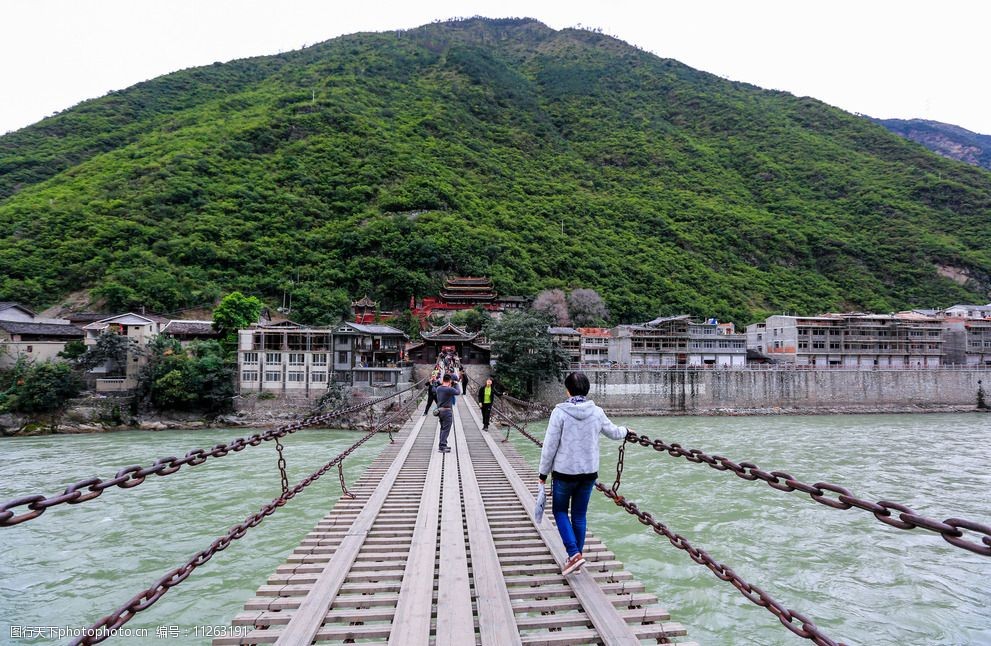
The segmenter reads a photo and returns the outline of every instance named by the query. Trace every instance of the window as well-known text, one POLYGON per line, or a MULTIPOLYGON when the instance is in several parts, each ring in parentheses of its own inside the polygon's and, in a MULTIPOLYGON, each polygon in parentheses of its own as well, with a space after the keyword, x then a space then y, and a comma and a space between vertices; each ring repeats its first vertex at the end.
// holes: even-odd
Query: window
POLYGON ((832 349, 836 349, 836 350, 840 349, 841 345, 840 343, 831 341, 829 344, 829 348, 832 349))
POLYGON ((241 378, 242 382, 256 382, 258 379, 258 371, 242 371, 241 378))
POLYGON ((321 383, 327 381, 327 373, 323 372, 312 372, 311 375, 311 382, 316 383, 321 383))
POLYGON ((289 365, 303 365, 305 361, 305 355, 301 353, 289 353, 289 365))
POLYGON ((300 371, 289 371, 288 374, 288 382, 304 382, 304 373, 300 371))
POLYGON ((258 352, 248 352, 243 354, 243 363, 248 364, 254 364, 258 363, 258 352))
POLYGON ((266 371, 264 375, 266 381, 282 381, 282 376, 281 372, 277 371, 266 371))
POLYGON ((281 357, 281 353, 275 352, 267 352, 265 355, 265 361, 270 364, 277 363, 281 363, 282 359, 281 357))
POLYGON ((826 344, 822 341, 814 341, 812 345, 813 349, 824 349, 826 344))
POLYGON ((327 366, 327 353, 318 353, 312 355, 312 364, 315 366, 327 366))
POLYGON ((345 352, 342 351, 338 352, 338 363, 340 364, 344 364, 348 363, 348 352, 345 352))
POLYGON ((32 353, 33 351, 33 346, 31 345, 27 345, 26 348, 26 352, 28 353, 32 353))

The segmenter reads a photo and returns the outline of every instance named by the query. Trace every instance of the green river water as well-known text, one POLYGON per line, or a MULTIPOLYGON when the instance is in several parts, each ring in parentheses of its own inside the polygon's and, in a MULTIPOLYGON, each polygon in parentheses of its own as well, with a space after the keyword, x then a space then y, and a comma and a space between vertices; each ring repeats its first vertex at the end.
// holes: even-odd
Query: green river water
MULTIPOLYGON (((991 560, 953 547, 931 532, 890 529, 862 510, 831 510, 796 492, 787 493, 641 447, 628 446, 622 493, 786 606, 810 616, 831 638, 851 644, 991 644, 991 560)), ((278 494, 275 445, 267 443, 125 490, 111 489, 98 499, 76 506, 60 505, 33 521, 0 531, 0 644, 65 643, 68 639, 48 639, 48 628, 86 627, 204 547, 278 494), (45 637, 17 638, 28 627, 45 629, 45 637)), ((956 516, 991 523, 991 416, 960 414, 719 418, 675 417, 615 419, 651 436, 792 474, 805 482, 828 481, 846 486, 864 498, 898 501, 936 519, 956 516)), ((331 472, 199 569, 126 627, 150 631, 147 637, 113 638, 107 644, 202 644, 216 636, 341 494, 335 471, 331 472)), ((767 611, 754 604, 596 492, 588 524, 701 645, 810 643, 793 636, 767 611)), ((52 494, 84 476, 111 476, 118 468, 231 440, 248 432, 238 429, 12 438, 0 439, 0 500, 32 493, 52 494)), ((313 430, 296 433, 284 441, 291 485, 358 439, 354 433, 313 430)), ((386 438, 367 443, 345 464, 348 479, 357 480, 386 438)), ((612 483, 617 444, 603 440, 602 480, 612 483)), ((535 462, 539 450, 517 435, 513 443, 535 462)), ((529 428, 541 437, 545 424, 532 423, 529 428)))

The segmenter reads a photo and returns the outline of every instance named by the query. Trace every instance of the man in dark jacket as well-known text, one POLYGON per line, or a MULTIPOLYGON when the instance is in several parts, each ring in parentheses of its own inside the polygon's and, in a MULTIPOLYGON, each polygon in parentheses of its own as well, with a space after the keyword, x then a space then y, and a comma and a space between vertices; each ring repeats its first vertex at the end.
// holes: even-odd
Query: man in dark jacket
POLYGON ((438 445, 438 450, 442 452, 449 452, 450 448, 447 443, 448 438, 453 422, 453 408, 456 396, 459 394, 458 388, 452 387, 452 382, 451 375, 445 375, 440 386, 436 388, 436 395, 440 425, 440 433, 438 445))
POLYGON ((483 386, 480 387, 476 399, 481 409, 483 425, 482 431, 489 431, 490 416, 495 397, 497 393, 493 385, 493 380, 489 377, 483 386))

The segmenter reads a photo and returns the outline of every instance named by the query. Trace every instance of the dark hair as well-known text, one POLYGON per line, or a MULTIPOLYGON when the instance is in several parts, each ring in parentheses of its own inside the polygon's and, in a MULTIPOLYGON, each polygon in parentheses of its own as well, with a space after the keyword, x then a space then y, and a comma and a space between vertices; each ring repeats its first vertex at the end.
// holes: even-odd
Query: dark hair
POLYGON ((586 396, 590 389, 590 382, 585 374, 581 372, 573 372, 566 377, 564 383, 568 392, 572 396, 586 396))
POLYGON ((452 378, 450 374, 445 374, 443 377, 442 381, 445 383, 450 383, 452 382, 452 378))

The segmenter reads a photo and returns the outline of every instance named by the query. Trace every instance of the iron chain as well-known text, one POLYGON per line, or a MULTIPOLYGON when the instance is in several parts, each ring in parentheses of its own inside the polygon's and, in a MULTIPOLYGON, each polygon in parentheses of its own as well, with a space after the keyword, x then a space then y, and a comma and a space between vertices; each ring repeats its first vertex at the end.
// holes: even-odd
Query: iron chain
MULTIPOLYGON (((256 526, 332 468, 338 465, 342 488, 344 484, 342 465, 346 458, 380 431, 382 425, 394 423, 400 413, 408 413, 425 389, 421 389, 417 395, 366 433, 362 438, 291 489, 287 488, 280 497, 273 500, 239 524, 232 527, 225 535, 218 538, 208 547, 197 554, 184 564, 170 571, 148 588, 133 597, 113 613, 104 617, 90 627, 85 634, 72 642, 72 646, 93 644, 101 642, 111 635, 111 631, 124 625, 137 613, 150 607, 171 588, 185 580, 196 568, 210 560, 216 553, 225 549, 234 541, 244 536, 249 529, 256 526)), ((344 494, 355 498, 345 487, 344 494)))
POLYGON ((286 470, 286 463, 283 452, 283 447, 279 438, 275 439, 278 456, 278 466, 280 474, 282 493, 284 497, 288 492, 288 480, 286 470))
POLYGON ((48 497, 38 494, 25 496, 6 501, 0 507, 0 527, 10 527, 38 517, 50 507, 63 503, 78 504, 98 497, 110 487, 131 488, 142 484, 148 475, 166 476, 175 473, 184 465, 195 466, 201 464, 211 457, 223 457, 232 452, 238 452, 249 446, 257 446, 263 442, 277 439, 307 427, 319 425, 338 417, 355 413, 424 385, 424 379, 398 392, 372 400, 345 407, 317 416, 312 416, 262 433, 236 439, 226 444, 219 444, 210 449, 194 449, 181 458, 173 456, 160 458, 149 466, 132 465, 121 469, 113 478, 106 480, 94 477, 79 481, 67 487, 63 493, 48 497), (27 507, 27 511, 16 514, 14 510, 19 507, 27 507))
POLYGON ((884 500, 874 502, 857 497, 847 488, 827 482, 818 482, 811 485, 798 480, 786 472, 780 471, 767 472, 751 462, 735 462, 719 455, 710 456, 699 449, 686 449, 677 443, 669 444, 660 439, 652 439, 645 435, 638 435, 631 431, 626 438, 626 443, 636 443, 659 452, 665 452, 674 457, 682 457, 693 463, 704 463, 716 470, 729 471, 743 479, 751 481, 761 480, 776 490, 788 492, 799 491, 807 494, 816 502, 835 509, 849 509, 855 507, 872 513, 876 519, 888 525, 901 529, 921 528, 940 534, 949 544, 985 556, 991 556, 991 526, 957 518, 950 518, 941 522, 918 514, 910 508, 901 504, 884 500), (980 535, 980 541, 966 539, 963 529, 980 535))
MULTIPOLYGON (((811 640, 819 646, 846 646, 832 640, 821 632, 816 625, 803 614, 785 608, 761 589, 748 583, 737 575, 729 566, 716 563, 704 549, 696 548, 683 536, 673 533, 662 523, 654 519, 650 513, 639 510, 638 506, 617 493, 625 461, 625 443, 635 441, 630 437, 638 437, 631 431, 620 448, 617 464, 617 477, 612 490, 596 481, 595 487, 607 497, 633 515, 643 524, 651 527, 657 534, 665 536, 674 546, 687 552, 693 561, 710 569, 719 579, 729 582, 748 599, 757 605, 767 608, 789 630, 799 636, 811 640)), ((523 432, 526 437, 537 446, 542 446, 542 442, 530 434, 523 432)))
POLYGON ((757 605, 765 608, 777 617, 782 624, 796 635, 810 640, 819 646, 842 646, 821 632, 817 626, 803 615, 795 611, 787 609, 760 588, 745 581, 730 567, 716 562, 704 549, 694 547, 684 536, 674 533, 663 523, 657 520, 648 512, 641 511, 638 506, 597 482, 596 488, 629 513, 637 517, 642 524, 649 526, 659 535, 666 537, 673 546, 687 552, 692 560, 707 567, 717 577, 732 584, 746 598, 757 605))

